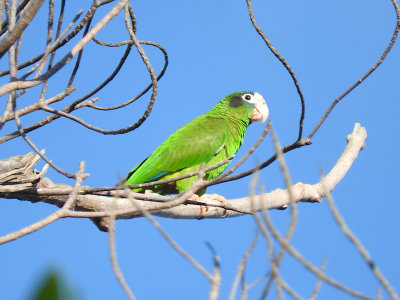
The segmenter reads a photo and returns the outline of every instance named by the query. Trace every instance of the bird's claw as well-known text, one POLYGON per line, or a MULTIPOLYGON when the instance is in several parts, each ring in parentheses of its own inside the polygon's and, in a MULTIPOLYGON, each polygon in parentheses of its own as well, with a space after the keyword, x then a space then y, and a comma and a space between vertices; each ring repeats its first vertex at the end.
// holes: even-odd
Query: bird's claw
MULTIPOLYGON (((201 219, 205 217, 205 213, 207 212, 208 208, 208 207, 203 205, 199 205, 200 209, 200 215, 199 213, 200 217, 197 219, 201 219)), ((195 201, 200 201, 201 196, 200 198, 197 194, 193 194, 188 200, 195 201)))
MULTIPOLYGON (((222 196, 218 194, 206 194, 202 196, 202 197, 218 201, 222 204, 225 205, 229 203, 227 199, 222 196)), ((228 213, 228 211, 225 207, 224 209, 224 212, 222 216, 222 217, 226 217, 228 213)))

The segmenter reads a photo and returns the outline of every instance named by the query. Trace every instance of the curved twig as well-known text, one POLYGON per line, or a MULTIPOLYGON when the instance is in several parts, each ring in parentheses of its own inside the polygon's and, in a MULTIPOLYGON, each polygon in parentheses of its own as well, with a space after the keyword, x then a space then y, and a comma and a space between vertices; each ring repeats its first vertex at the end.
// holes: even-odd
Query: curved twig
POLYGON ((346 96, 354 89, 359 85, 370 75, 376 70, 385 59, 387 55, 390 51, 396 41, 399 32, 400 26, 400 9, 396 0, 391 0, 394 7, 397 18, 397 22, 391 39, 388 45, 378 61, 374 65, 357 81, 343 93, 339 97, 335 99, 318 123, 308 136, 307 138, 310 139, 313 137, 330 114, 334 107, 346 96))
MULTIPOLYGON (((121 58, 119 63, 112 73, 97 87, 93 90, 87 94, 75 101, 75 103, 80 103, 85 100, 97 93, 99 91, 107 85, 118 73, 122 67, 126 60, 132 48, 133 47, 129 44, 121 58)), ((96 105, 91 104, 87 104, 86 107, 92 107, 96 105)), ((83 102, 82 105, 84 104, 83 102)))
POLYGON ((120 0, 103 18, 89 31, 87 35, 82 38, 56 65, 52 68, 42 75, 36 79, 32 80, 18 80, 12 81, 0 87, 0 95, 3 95, 17 89, 23 89, 32 87, 36 86, 40 84, 52 76, 69 63, 72 59, 92 38, 94 36, 113 18, 122 10, 128 1, 129 0, 120 0))
MULTIPOLYGON (((251 175, 268 166, 272 163, 277 159, 277 155, 275 154, 272 156, 267 160, 262 163, 251 169, 235 175, 224 177, 219 177, 215 179, 212 183, 213 185, 215 184, 219 184, 225 182, 232 181, 251 175)), ((309 139, 302 139, 298 141, 289 145, 285 146, 281 149, 283 153, 286 153, 292 150, 308 145, 312 144, 311 143, 309 139)), ((0 138, 0 142, 1 144, 1 140, 0 138)))
POLYGON ((283 65, 289 73, 292 78, 296 88, 297 92, 299 95, 301 103, 301 114, 299 122, 299 131, 297 141, 299 141, 302 139, 303 125, 305 114, 305 100, 296 76, 294 72, 290 66, 286 61, 282 55, 277 51, 258 25, 256 22, 252 7, 251 0, 246 0, 247 5, 250 18, 253 26, 257 32, 262 38, 270 50, 275 56, 283 65))
MULTIPOLYGON (((94 14, 98 7, 99 7, 104 4, 96 0, 94 0, 91 7, 88 11, 85 16, 77 26, 66 37, 57 43, 56 43, 52 46, 51 51, 53 51, 63 46, 69 41, 77 34, 78 34, 83 27, 84 27, 87 22, 92 19, 94 14)), ((35 63, 41 59, 43 57, 44 53, 41 54, 20 65, 18 65, 17 69, 19 70, 31 65, 35 63)), ((5 70, 0 72, 0 77, 9 74, 9 70, 5 70)))
MULTIPOLYGON (((121 104, 115 106, 107 107, 103 107, 95 105, 91 103, 86 106, 99 110, 113 110, 121 108, 126 106, 140 98, 149 91, 152 86, 153 86, 151 82, 143 91, 133 98, 121 104)), ((163 76, 164 75, 168 65, 168 54, 166 50, 160 45, 154 42, 150 41, 139 41, 140 44, 149 45, 153 46, 159 49, 163 52, 164 56, 164 64, 163 68, 160 73, 157 77, 157 81, 159 81, 163 76)), ((132 44, 132 41, 129 41, 127 44, 132 44)), ((125 44, 123 41, 121 45, 125 44)))

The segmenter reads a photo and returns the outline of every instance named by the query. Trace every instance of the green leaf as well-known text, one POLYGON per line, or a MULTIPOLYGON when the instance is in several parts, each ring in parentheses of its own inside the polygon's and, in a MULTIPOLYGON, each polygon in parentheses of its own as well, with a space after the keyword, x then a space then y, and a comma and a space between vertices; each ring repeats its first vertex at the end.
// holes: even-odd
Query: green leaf
POLYGON ((78 298, 74 296, 71 290, 68 286, 65 281, 62 277, 60 273, 54 270, 49 270, 43 277, 41 281, 37 287, 36 291, 30 299, 35 300, 77 300, 78 298))

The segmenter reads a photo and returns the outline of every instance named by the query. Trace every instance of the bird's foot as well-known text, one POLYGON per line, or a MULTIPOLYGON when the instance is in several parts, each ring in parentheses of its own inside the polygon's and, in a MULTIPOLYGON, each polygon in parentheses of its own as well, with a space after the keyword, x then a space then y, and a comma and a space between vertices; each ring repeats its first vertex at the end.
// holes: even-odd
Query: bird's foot
POLYGON ((203 197, 214 200, 216 200, 222 203, 223 204, 227 204, 228 202, 228 200, 222 196, 218 194, 206 194, 201 197, 203 197))
POLYGON ((288 204, 284 204, 279 208, 277 209, 281 210, 284 210, 288 208, 288 204))
MULTIPOLYGON (((218 194, 206 194, 200 197, 201 198, 205 198, 219 201, 221 204, 225 205, 229 204, 229 201, 225 198, 222 196, 218 194)), ((227 209, 225 208, 224 207, 224 212, 222 216, 222 217, 226 217, 228 213, 227 209)))
MULTIPOLYGON (((208 207, 203 205, 199 205, 200 209, 200 215, 199 213, 200 217, 197 219, 201 219, 204 218, 206 211, 207 213, 208 207)), ((196 202, 200 201, 201 197, 196 194, 194 194, 187 200, 196 201, 196 202)))
POLYGON ((154 193, 152 190, 145 190, 144 194, 146 194, 146 195, 154 193))

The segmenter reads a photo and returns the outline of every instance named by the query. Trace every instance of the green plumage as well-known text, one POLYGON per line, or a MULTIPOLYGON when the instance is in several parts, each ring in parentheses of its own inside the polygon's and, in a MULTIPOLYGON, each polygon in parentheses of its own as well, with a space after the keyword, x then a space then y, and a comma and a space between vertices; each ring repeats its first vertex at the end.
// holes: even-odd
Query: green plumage
MULTIPOLYGON (((213 165, 235 154, 241 145, 255 105, 244 100, 243 95, 253 96, 254 92, 237 92, 226 97, 207 113, 198 117, 175 132, 146 159, 132 170, 127 176, 125 184, 130 185, 171 178, 199 170, 201 164, 205 162, 205 167, 213 165)), ((180 193, 190 188, 198 176, 193 176, 173 183, 163 184, 151 187, 134 189, 135 192, 142 192, 146 189, 150 189, 160 194, 167 194, 180 193)), ((210 180, 221 174, 228 164, 224 165, 205 173, 205 179, 210 180)), ((201 191, 197 194, 201 194, 205 191, 201 191)))

